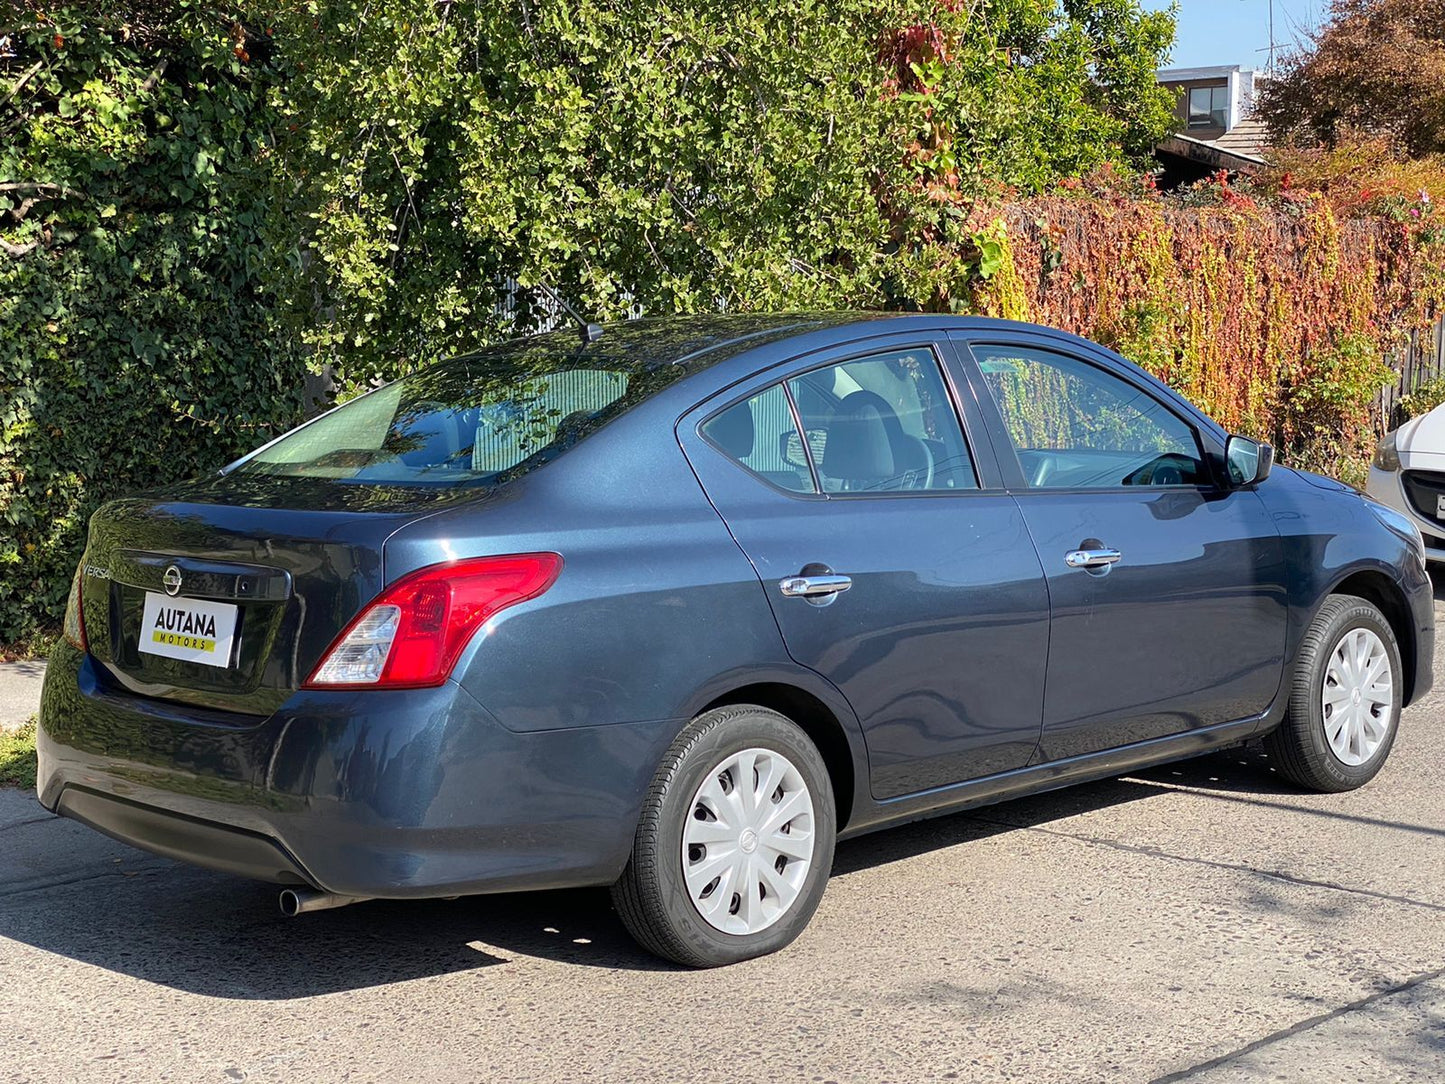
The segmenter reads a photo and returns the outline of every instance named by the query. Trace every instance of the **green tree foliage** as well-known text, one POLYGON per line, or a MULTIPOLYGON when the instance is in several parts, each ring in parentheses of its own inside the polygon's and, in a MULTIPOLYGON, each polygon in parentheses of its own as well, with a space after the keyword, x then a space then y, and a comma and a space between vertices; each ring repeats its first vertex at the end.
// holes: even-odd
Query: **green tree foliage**
POLYGON ((503 5, 422 0, 353 0, 304 5, 276 21, 290 76, 276 92, 285 207, 274 243, 288 254, 282 289, 299 336, 353 381, 384 375, 527 328, 534 318, 525 287, 552 284, 596 318, 628 313, 922 304, 930 291, 901 257, 926 244, 959 242, 957 203, 988 185, 1040 189, 1063 175, 1141 157, 1170 123, 1170 104, 1152 76, 1172 37, 1172 15, 1142 13, 1135 0, 950 0, 933 5, 867 0, 679 0, 542 2, 503 5), (515 312, 506 304, 509 278, 523 285, 515 312))
POLYGON ((962 200, 1006 185, 1033 192, 1068 174, 1140 158, 1169 124, 1169 103, 1151 77, 1170 41, 1173 17, 1141 12, 1137 0, 524 0, 317 0, 64 0, 56 7, 0 5, 0 642, 57 619, 90 510, 103 499, 209 469, 298 417, 304 352, 356 384, 531 328, 530 287, 547 282, 599 319, 628 313, 942 303, 928 269, 931 254, 986 271, 998 258, 963 230, 962 200), (508 279, 525 287, 509 310, 508 279))
POLYGON ((267 119, 261 98, 275 71, 243 26, 200 4, 132 5, 123 18, 99 3, 0 13, 0 641, 14 640, 58 619, 91 510, 107 498, 206 471, 296 420, 304 370, 298 350, 276 334, 272 300, 260 282, 270 256, 262 242, 270 168, 263 158, 267 119))
POLYGON ((1281 143, 1321 143, 1331 146, 1354 133, 1391 137, 1407 153, 1416 156, 1445 152, 1445 5, 1438 0, 1334 0, 1329 19, 1309 47, 1285 59, 1278 77, 1265 82, 1258 94, 1257 112, 1281 143))

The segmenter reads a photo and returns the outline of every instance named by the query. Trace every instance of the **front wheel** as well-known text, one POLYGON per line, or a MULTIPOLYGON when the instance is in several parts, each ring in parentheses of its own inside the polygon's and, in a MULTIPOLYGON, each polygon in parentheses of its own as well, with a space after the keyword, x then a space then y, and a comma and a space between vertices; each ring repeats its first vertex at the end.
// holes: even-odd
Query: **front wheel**
POLYGON ((1389 623, 1374 605, 1358 597, 1336 594, 1325 601, 1303 640, 1296 663, 1286 720, 1265 739, 1265 750, 1286 777, 1307 789, 1337 793, 1362 786, 1380 772, 1395 739, 1403 697, 1403 672, 1399 647, 1389 623))
POLYGON ((646 950, 693 968, 718 966, 774 952, 790 943, 805 928, 821 900, 832 862, 836 831, 835 799, 823 759, 809 738, 786 717, 763 707, 740 705, 707 711, 683 730, 665 755, 648 793, 629 862, 612 891, 614 904, 627 929, 646 950))

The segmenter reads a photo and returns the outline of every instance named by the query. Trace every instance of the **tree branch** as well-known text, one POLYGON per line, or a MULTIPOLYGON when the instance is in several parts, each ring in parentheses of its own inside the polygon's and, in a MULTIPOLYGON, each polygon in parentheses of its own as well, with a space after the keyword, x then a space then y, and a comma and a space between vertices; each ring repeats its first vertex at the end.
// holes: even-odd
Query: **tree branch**
POLYGON ((23 257, 40 246, 40 242, 36 241, 21 245, 15 245, 0 238, 0 251, 11 257, 18 259, 23 257))
POLYGON ((35 204, 45 197, 33 196, 22 201, 17 207, 10 209, 7 213, 15 223, 21 222, 35 204))
POLYGON ((18 181, 16 182, 0 182, 0 192, 30 191, 55 194, 68 197, 78 194, 62 185, 44 182, 18 181))
POLYGON ((141 95, 150 93, 156 86, 166 70, 169 63, 168 59, 163 58, 154 67, 139 89, 141 95))
MULTIPOLYGON (((45 182, 2 182, 0 186, 0 194, 15 192, 27 192, 35 194, 21 200, 17 206, 0 212, 0 217, 8 216, 11 221, 16 224, 20 223, 37 203, 55 199, 77 196, 81 194, 64 186, 45 182)), ((29 248, 16 252, 14 246, 8 246, 6 250, 12 256, 23 255, 29 248)))
POLYGON ((3 99, 0 99, 0 108, 4 107, 19 93, 32 77, 40 71, 43 66, 43 61, 38 61, 24 72, 3 99))

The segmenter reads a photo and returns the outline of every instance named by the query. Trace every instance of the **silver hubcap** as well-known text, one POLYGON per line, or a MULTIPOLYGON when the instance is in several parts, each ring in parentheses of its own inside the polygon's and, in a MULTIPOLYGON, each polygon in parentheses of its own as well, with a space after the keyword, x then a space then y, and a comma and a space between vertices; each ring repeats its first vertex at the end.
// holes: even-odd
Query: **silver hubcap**
POLYGON ((772 925, 792 907, 811 868, 815 844, 813 803, 801 774, 787 758, 771 749, 752 748, 730 755, 712 769, 693 797, 682 836, 681 862, 688 895, 701 917, 717 930, 738 935, 754 934, 772 925))
POLYGON ((1377 634, 1367 628, 1355 628, 1346 633, 1336 646, 1327 665, 1322 693, 1322 703, 1325 732, 1334 755, 1345 765, 1358 766, 1369 760, 1379 748, 1389 729, 1393 706, 1393 687, 1391 666, 1385 646, 1377 634))

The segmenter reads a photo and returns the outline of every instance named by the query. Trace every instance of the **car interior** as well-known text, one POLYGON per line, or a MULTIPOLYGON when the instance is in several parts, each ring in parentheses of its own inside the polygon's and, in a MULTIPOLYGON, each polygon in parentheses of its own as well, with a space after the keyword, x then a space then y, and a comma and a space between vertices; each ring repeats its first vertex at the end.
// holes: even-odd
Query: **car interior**
POLYGON ((988 389, 1012 440, 1022 473, 1031 488, 1110 488, 1118 486, 1198 486, 1210 482, 1195 435, 1188 425, 1131 384, 1075 358, 1030 348, 986 345, 973 348, 988 389))
POLYGON ((813 492, 808 456, 812 457, 824 493, 868 493, 976 488, 978 484, 960 427, 932 357, 913 353, 861 359, 813 370, 788 382, 808 444, 805 454, 783 386, 777 385, 715 416, 703 428, 711 440, 752 472, 779 487, 796 492, 813 492))
POLYGON ((284 443, 255 457, 254 468, 269 473, 292 474, 356 482, 451 484, 472 483, 514 469, 542 453, 551 453, 575 443, 606 417, 628 389, 627 373, 602 370, 568 370, 531 382, 524 391, 512 386, 501 389, 502 394, 465 394, 461 403, 405 395, 410 381, 404 379, 292 434, 284 443))

